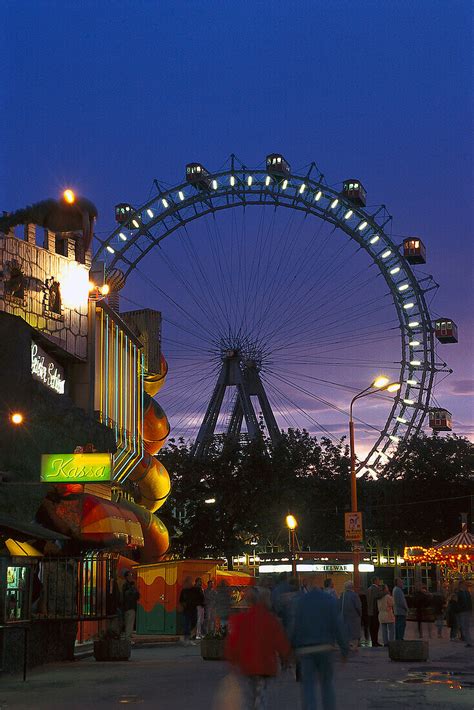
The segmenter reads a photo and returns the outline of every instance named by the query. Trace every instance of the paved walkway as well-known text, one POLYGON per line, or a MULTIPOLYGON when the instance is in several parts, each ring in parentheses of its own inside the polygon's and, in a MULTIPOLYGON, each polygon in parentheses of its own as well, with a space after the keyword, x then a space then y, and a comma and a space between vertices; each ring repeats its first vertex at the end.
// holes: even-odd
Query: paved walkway
MULTIPOLYGON (((30 710, 86 710, 98 708, 118 708, 124 705, 159 710, 235 710, 229 696, 221 703, 217 699, 228 670, 224 662, 202 661, 197 647, 168 646, 134 648, 130 662, 112 664, 96 662, 92 659, 46 666, 31 672, 26 682, 2 676, 0 680, 0 710, 19 708, 30 710)), ((465 648, 462 642, 430 641, 430 661, 426 663, 395 663, 390 661, 385 648, 364 648, 353 654, 346 664, 337 663, 337 684, 338 710, 364 710, 447 709, 472 710, 474 706, 474 649, 465 648)), ((270 710, 299 709, 299 686, 289 670, 273 683, 270 710)))

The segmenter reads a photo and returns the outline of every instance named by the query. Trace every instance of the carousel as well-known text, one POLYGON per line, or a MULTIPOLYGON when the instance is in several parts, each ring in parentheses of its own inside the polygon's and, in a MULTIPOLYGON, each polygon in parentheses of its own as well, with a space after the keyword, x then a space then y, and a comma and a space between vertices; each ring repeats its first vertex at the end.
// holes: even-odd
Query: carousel
POLYGON ((460 532, 452 537, 429 548, 417 547, 406 547, 404 553, 405 561, 417 564, 436 564, 439 568, 443 582, 448 584, 458 580, 474 580, 474 535, 468 531, 467 522, 464 521, 460 532))

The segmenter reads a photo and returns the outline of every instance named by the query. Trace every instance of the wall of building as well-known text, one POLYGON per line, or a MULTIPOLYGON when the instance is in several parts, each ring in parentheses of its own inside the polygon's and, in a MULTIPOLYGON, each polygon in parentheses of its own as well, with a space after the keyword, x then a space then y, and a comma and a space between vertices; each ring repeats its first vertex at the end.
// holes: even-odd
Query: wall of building
POLYGON ((57 235, 47 230, 40 229, 28 223, 24 228, 24 238, 18 238, 12 230, 7 234, 0 233, 0 268, 2 276, 0 280, 0 311, 18 316, 72 356, 84 360, 87 355, 88 276, 90 265, 90 253, 84 253, 82 246, 82 235, 67 233, 57 235), (59 307, 57 295, 62 303, 59 307), (43 242, 39 246, 37 240, 43 242))

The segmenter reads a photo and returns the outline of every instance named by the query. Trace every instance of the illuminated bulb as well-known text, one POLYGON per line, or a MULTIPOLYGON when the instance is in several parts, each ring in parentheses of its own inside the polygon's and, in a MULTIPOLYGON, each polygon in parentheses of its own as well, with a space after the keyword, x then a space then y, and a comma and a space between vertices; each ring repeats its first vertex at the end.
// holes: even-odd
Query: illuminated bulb
POLYGON ((120 239, 124 241, 127 241, 127 239, 126 235, 122 232, 120 232, 119 235, 120 239))
POLYGON ((386 388, 388 392, 395 392, 399 390, 400 388, 400 384, 398 383, 392 383, 386 388))
POLYGON ((358 226, 358 230, 361 231, 363 231, 367 226, 368 223, 365 221, 364 221, 358 226))
POLYGON ((109 293, 110 292, 110 288, 108 284, 104 284, 104 285, 100 287, 100 292, 102 296, 107 296, 109 293))
POLYGON ((132 224, 135 228, 139 228, 139 222, 135 219, 132 220, 132 224))
POLYGON ((63 199, 69 204, 73 204, 75 201, 75 193, 70 189, 66 189, 63 193, 63 199))
POLYGON ((19 412, 15 412, 11 414, 10 419, 13 424, 18 425, 22 424, 24 419, 22 414, 19 412))
POLYGON ((414 347, 418 346, 420 345, 420 341, 416 340, 413 340, 409 342, 409 346, 414 347))
POLYGON ((392 253, 391 250, 386 250, 386 251, 382 253, 381 258, 384 259, 388 258, 391 254, 392 253))
POLYGON ((230 184, 233 188, 235 185, 235 176, 231 175, 233 176, 230 176, 230 184))
POLYGON ((339 202, 338 198, 335 198, 332 202, 330 206, 331 209, 333 209, 337 206, 339 202))
POLYGON ((396 417, 396 421, 401 422, 399 423, 406 424, 407 422, 407 420, 405 418, 401 417, 396 417))
POLYGON ((409 288, 409 284, 407 283, 405 283, 398 287, 398 289, 401 293, 409 288))
POLYGON ((288 185, 288 181, 289 180, 285 179, 282 184, 282 188, 284 191, 287 187, 288 185))
POLYGON ((249 187, 252 185, 253 181, 253 178, 250 174, 247 179, 247 183, 249 187))
POLYGON ((152 210, 151 209, 147 209, 147 213, 150 218, 153 218, 154 214, 152 210))
POLYGON ((265 185, 268 186, 270 185, 271 181, 271 177, 269 176, 267 176, 265 180, 265 185))
POLYGON ((397 442, 400 440, 400 437, 399 437, 395 435, 389 435, 389 437, 392 441, 397 442))
POLYGON ((165 208, 168 208, 169 204, 167 200, 164 198, 162 198, 162 203, 165 208))
POLYGON ((378 376, 374 381, 372 385, 373 387, 378 388, 382 388, 386 386, 390 381, 388 377, 384 376, 378 376))
POLYGON ((405 304, 404 304, 403 308, 406 310, 408 310, 414 307, 415 304, 413 302, 409 302, 405 304))
POLYGON ((115 250, 109 245, 108 244, 106 248, 109 253, 114 254, 115 252, 115 250))
POLYGON ((353 211, 351 210, 349 210, 345 213, 344 218, 346 220, 348 220, 353 215, 353 211))
POLYGON ((410 361, 410 365, 415 366, 419 366, 421 365, 421 361, 415 359, 415 360, 410 361))
POLYGON ((217 189, 218 185, 217 180, 214 179, 212 182, 212 187, 215 191, 217 189))
POLYGON ((306 188, 306 186, 303 182, 300 187, 299 192, 301 194, 303 194, 306 188))
POLYGON ((380 239, 379 235, 376 235, 370 239, 370 244, 374 244, 380 239))
POLYGON ((419 322, 417 321, 412 321, 408 323, 408 327, 411 328, 415 328, 419 326, 419 322))
POLYGON ((316 193, 315 197, 315 201, 319 201, 321 199, 322 195, 322 191, 320 190, 316 193))
POLYGON ((403 403, 409 406, 411 406, 415 404, 414 400, 410 399, 403 399, 403 403))
POLYGON ((89 293, 91 293, 96 287, 94 283, 95 282, 89 281, 88 288, 89 293))
POLYGON ((416 380, 412 379, 408 379, 407 382, 408 385, 413 386, 415 386, 419 383, 416 380))
POLYGON ((286 523, 287 527, 291 530, 293 530, 297 527, 297 523, 296 518, 292 515, 290 514, 286 516, 286 523))
POLYGON ((392 275, 394 275, 400 272, 400 267, 393 267, 395 268, 391 269, 389 273, 392 275))

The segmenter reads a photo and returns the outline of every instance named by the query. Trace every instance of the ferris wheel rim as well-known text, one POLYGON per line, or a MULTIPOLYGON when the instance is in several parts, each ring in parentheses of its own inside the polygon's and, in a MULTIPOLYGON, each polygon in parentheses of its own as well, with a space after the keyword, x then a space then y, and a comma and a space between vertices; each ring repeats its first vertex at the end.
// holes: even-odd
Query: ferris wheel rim
POLYGON ((388 454, 403 440, 419 433, 429 409, 435 374, 438 370, 435 360, 434 335, 430 313, 424 294, 428 289, 424 289, 400 249, 384 229, 391 216, 380 225, 376 220, 382 209, 371 215, 368 210, 349 201, 338 190, 310 177, 291 174, 279 181, 270 177, 265 168, 234 167, 207 174, 212 186, 207 190, 196 189, 186 181, 165 191, 161 191, 132 212, 129 223, 139 214, 138 229, 132 229, 119 225, 101 244, 94 257, 94 262, 104 256, 108 268, 123 268, 125 279, 151 251, 175 231, 194 221, 223 210, 259 206, 293 209, 321 219, 339 229, 363 248, 380 272, 389 288, 398 319, 402 354, 399 377, 400 389, 394 398, 391 410, 377 440, 358 468, 359 474, 390 458, 388 454), (410 296, 419 320, 415 321, 406 308, 405 296, 410 296), (154 237, 149 230, 164 225, 162 234, 154 237), (138 242, 142 238, 148 240, 144 249, 139 247, 138 242), (136 246, 140 253, 133 258, 131 251, 136 246))

